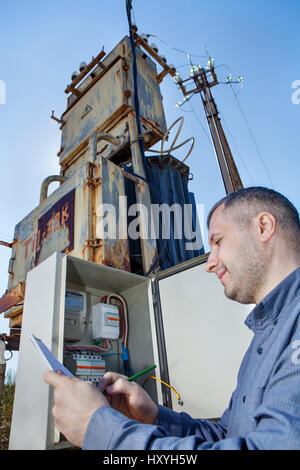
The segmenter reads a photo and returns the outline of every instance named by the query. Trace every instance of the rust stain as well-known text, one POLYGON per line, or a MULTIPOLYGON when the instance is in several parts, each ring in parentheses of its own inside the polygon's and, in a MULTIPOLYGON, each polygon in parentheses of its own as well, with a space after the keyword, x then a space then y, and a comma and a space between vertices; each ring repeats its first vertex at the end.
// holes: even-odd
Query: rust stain
POLYGON ((0 299, 0 313, 2 313, 14 306, 22 300, 24 299, 25 291, 25 281, 19 283, 16 287, 9 291, 4 294, 0 299))
POLYGON ((108 148, 108 144, 106 144, 103 148, 96 153, 96 155, 100 155, 101 154, 108 148))
POLYGON ((9 327, 12 328, 21 328, 22 324, 22 318, 23 314, 22 313, 12 318, 10 318, 9 323, 9 327))
POLYGON ((131 271, 129 253, 127 240, 118 240, 112 249, 108 244, 105 246, 103 255, 102 264, 112 267, 130 272, 131 271))

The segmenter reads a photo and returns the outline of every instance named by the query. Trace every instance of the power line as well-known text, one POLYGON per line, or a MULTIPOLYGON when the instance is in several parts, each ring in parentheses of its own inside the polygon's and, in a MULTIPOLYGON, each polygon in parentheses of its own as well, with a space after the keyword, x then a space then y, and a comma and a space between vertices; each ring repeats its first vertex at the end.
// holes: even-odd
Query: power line
POLYGON ((149 37, 151 37, 155 38, 166 45, 167 45, 172 49, 178 52, 185 54, 189 59, 190 61, 190 57, 205 58, 209 57, 206 55, 202 55, 192 54, 188 52, 175 47, 171 44, 163 40, 157 36, 152 34, 145 34, 149 37))
POLYGON ((254 185, 255 185, 254 181, 243 158, 235 140, 225 119, 223 113, 220 112, 220 114, 226 127, 229 134, 234 145, 241 160, 249 177, 253 184, 254 185))
POLYGON ((200 125, 207 139, 212 146, 213 148, 213 145, 211 139, 207 133, 204 126, 203 125, 200 119, 196 113, 196 112, 193 107, 191 103, 190 102, 190 106, 193 113, 196 119, 200 125))
POLYGON ((237 95, 234 91, 232 85, 230 84, 232 92, 236 101, 242 116, 244 120, 248 130, 256 149, 258 155, 261 161, 266 173, 267 174, 270 181, 272 187, 274 188, 274 184, 270 175, 267 168, 259 148, 257 142, 251 129, 248 121, 240 103, 237 97, 237 95))

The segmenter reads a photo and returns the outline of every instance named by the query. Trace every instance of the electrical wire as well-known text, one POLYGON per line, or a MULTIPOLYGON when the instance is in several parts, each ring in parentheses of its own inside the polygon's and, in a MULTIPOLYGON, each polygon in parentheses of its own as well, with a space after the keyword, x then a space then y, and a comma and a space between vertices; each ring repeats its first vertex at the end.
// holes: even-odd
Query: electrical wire
POLYGON ((232 86, 231 85, 231 89, 236 102, 239 108, 241 114, 243 118, 250 135, 256 149, 258 155, 261 161, 267 175, 270 181, 272 187, 274 188, 274 184, 267 168, 256 140, 252 131, 250 125, 241 105, 237 97, 237 95, 234 91, 232 86))
POLYGON ((190 61, 190 57, 205 58, 210 57, 207 55, 202 55, 192 54, 188 52, 175 47, 171 44, 163 40, 157 36, 152 34, 146 34, 147 37, 151 37, 155 38, 166 45, 167 45, 172 49, 178 52, 185 54, 189 59, 190 61))
POLYGON ((115 300, 119 303, 120 314, 121 321, 123 329, 123 341, 125 344, 125 348, 127 345, 127 338, 128 334, 127 329, 128 329, 127 312, 127 306, 125 301, 122 297, 117 295, 118 294, 110 294, 112 295, 107 295, 103 296, 100 300, 100 303, 104 302, 106 303, 110 303, 111 298, 115 298, 115 300), (121 301, 121 306, 120 303, 121 301))
POLYGON ((103 351, 108 351, 112 348, 106 347, 108 348, 103 348, 99 346, 91 345, 86 345, 80 344, 72 346, 71 346, 66 343, 64 349, 67 351, 87 351, 96 353, 100 353, 103 351))
POLYGON ((200 119, 196 113, 196 112, 193 107, 191 103, 189 103, 189 104, 191 108, 191 113, 192 111, 196 119, 200 125, 207 139, 212 146, 213 148, 213 146, 212 142, 203 125, 200 120, 200 119))
POLYGON ((172 386, 160 379, 156 377, 152 376, 148 376, 145 380, 142 385, 143 388, 145 384, 149 379, 153 379, 156 380, 160 382, 164 385, 172 390, 175 394, 178 401, 178 404, 182 406, 183 404, 182 398, 181 398, 179 394, 172 386))
POLYGON ((123 364, 124 374, 128 376, 132 375, 131 370, 128 351, 127 349, 128 333, 128 307, 125 299, 121 296, 117 294, 111 294, 103 296, 100 300, 100 302, 105 302, 110 304, 112 299, 118 304, 120 313, 120 317, 122 322, 123 332, 122 353, 121 353, 123 364))
POLYGON ((11 360, 13 356, 13 352, 10 350, 8 350, 10 353, 11 354, 9 358, 7 360, 5 357, 5 360, 6 362, 10 360, 10 358, 11 360))
POLYGON ((111 303, 110 302, 111 299, 115 299, 120 302, 121 302, 121 309, 123 320, 124 329, 123 332, 123 341, 125 348, 127 348, 128 332, 128 310, 127 305, 125 299, 121 296, 117 294, 112 294, 107 296, 107 303, 111 303))
POLYGON ((231 138, 232 141, 242 162, 249 177, 253 185, 255 185, 254 181, 243 158, 239 149, 234 138, 226 121, 222 112, 218 113, 220 114, 229 134, 230 134, 231 138))

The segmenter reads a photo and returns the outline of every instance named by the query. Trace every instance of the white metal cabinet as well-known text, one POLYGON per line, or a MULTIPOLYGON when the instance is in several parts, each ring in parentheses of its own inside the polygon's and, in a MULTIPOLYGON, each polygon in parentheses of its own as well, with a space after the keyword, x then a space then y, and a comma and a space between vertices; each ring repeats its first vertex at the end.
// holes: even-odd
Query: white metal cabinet
POLYGON ((184 411, 196 418, 211 418, 220 417, 228 406, 230 397, 235 388, 237 375, 241 361, 252 338, 252 332, 244 325, 244 321, 253 306, 239 304, 226 298, 221 284, 216 276, 205 272, 205 256, 195 261, 185 263, 160 274, 157 279, 161 308, 169 383, 177 390, 184 402, 184 406, 179 406, 175 396, 171 394, 172 408, 177 411, 184 411))
MULTIPOLYGON (((145 388, 155 401, 180 411, 185 411, 196 417, 212 418, 220 416, 225 409, 235 385, 238 367, 251 338, 250 333, 243 324, 245 316, 249 311, 249 307, 242 306, 225 298, 217 277, 204 273, 205 256, 187 262, 163 272, 150 279, 123 271, 65 255, 56 253, 28 273, 25 300, 15 398, 9 449, 52 449, 67 443, 59 443, 61 436, 55 428, 51 412, 53 401, 51 388, 43 382, 43 374, 46 368, 27 336, 31 332, 43 340, 59 360, 63 361, 64 323, 64 301, 66 288, 74 288, 87 292, 89 309, 106 293, 119 293, 125 297, 129 308, 129 337, 128 346, 132 368, 135 373, 153 364, 157 365, 155 375, 173 386, 181 395, 184 405, 180 408, 172 391, 156 381, 148 380, 145 388)), ((86 341, 90 338, 91 319, 87 316, 86 341)))

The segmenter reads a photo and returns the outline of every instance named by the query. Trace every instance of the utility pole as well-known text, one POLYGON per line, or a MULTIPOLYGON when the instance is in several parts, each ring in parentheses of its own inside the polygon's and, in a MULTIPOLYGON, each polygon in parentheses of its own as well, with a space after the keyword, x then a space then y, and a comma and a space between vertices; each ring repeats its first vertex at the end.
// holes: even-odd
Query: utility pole
POLYGON ((181 89, 185 98, 194 93, 199 93, 201 97, 202 102, 205 112, 211 136, 222 177, 227 195, 243 187, 242 182, 227 140, 223 129, 217 107, 211 92, 211 88, 219 83, 217 79, 213 65, 206 70, 203 68, 195 66, 191 66, 191 77, 185 80, 177 79, 177 82, 181 89), (187 87, 192 80, 197 87, 189 90, 188 91, 187 87))

